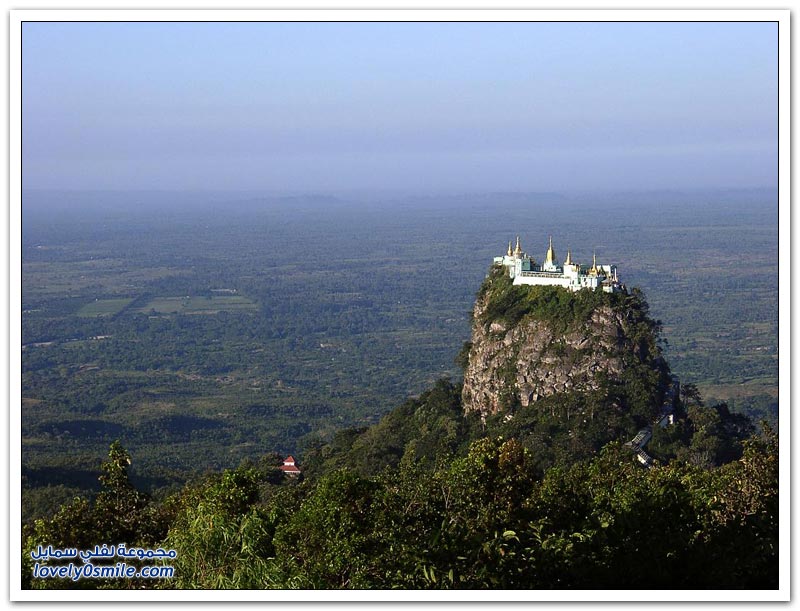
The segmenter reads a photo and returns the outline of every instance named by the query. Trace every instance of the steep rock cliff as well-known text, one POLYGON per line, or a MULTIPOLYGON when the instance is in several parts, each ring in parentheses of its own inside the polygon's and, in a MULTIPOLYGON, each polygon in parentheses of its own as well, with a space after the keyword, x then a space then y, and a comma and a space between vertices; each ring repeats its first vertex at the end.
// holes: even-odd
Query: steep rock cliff
POLYGON ((617 294, 587 291, 571 293, 559 287, 515 286, 501 268, 493 268, 480 290, 474 307, 472 338, 465 370, 462 398, 465 412, 477 411, 485 416, 534 404, 538 400, 558 393, 608 391, 617 388, 628 410, 638 411, 646 419, 650 405, 656 406, 667 368, 657 343, 659 323, 649 318, 646 303, 638 292, 617 294))

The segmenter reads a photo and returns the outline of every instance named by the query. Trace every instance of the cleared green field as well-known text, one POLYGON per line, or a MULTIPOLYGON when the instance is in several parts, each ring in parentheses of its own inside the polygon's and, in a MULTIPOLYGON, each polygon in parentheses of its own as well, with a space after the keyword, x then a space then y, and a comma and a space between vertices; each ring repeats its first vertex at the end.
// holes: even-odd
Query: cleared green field
POLYGON ((132 302, 134 298, 123 298, 119 299, 110 299, 96 300, 85 305, 78 310, 77 315, 84 318, 93 318, 98 317, 111 316, 116 314, 124 309, 132 302))
POLYGON ((258 307, 256 303, 245 297, 237 295, 231 296, 214 296, 209 297, 199 296, 169 297, 156 297, 139 310, 145 313, 170 314, 174 313, 197 314, 214 314, 221 311, 248 310, 256 310, 258 307))
POLYGON ((124 261, 112 258, 102 258, 82 261, 39 261, 23 262, 24 293, 31 297, 59 295, 89 291, 106 295, 129 295, 136 292, 149 283, 155 280, 180 275, 180 270, 163 266, 145 266, 132 268, 124 261))

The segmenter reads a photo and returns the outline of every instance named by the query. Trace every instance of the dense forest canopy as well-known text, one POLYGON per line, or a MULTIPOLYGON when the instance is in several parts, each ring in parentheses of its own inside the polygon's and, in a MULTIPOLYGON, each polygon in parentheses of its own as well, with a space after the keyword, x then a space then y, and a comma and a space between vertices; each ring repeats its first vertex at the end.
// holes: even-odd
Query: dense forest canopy
MULTIPOLYGON (((777 439, 769 429, 744 441, 708 424, 721 414, 690 415, 681 434, 690 429, 689 439, 673 439, 687 458, 711 444, 738 444, 738 458, 718 456, 721 467, 678 458, 647 470, 636 463, 628 449, 613 441, 589 458, 566 457, 543 472, 530 434, 517 431, 511 437, 496 435, 500 428, 479 432, 454 409, 459 390, 443 380, 417 401, 402 406, 375 427, 322 450, 301 480, 282 478, 275 456, 204 478, 160 502, 136 490, 127 479, 128 453, 115 442, 103 467, 102 488, 93 501, 77 499, 61 508, 51 520, 39 520, 24 529, 23 587, 153 587, 153 580, 33 580, 31 552, 46 544, 83 549, 111 541, 175 551, 174 576, 155 587, 200 588, 470 588, 544 589, 589 588, 685 589, 774 588, 778 586, 777 439), (454 438, 445 432, 463 426, 454 438)), ((553 436, 569 437, 563 423, 550 423, 553 436)))

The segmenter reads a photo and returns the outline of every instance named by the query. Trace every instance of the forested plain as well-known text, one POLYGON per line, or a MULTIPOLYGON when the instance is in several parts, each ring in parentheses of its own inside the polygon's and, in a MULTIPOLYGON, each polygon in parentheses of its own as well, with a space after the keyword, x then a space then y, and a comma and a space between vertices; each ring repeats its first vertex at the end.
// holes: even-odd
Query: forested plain
POLYGON ((661 320, 669 365, 683 382, 697 384, 709 405, 724 400, 734 412, 777 419, 779 258, 776 193, 768 191, 576 195, 504 193, 462 196, 272 196, 214 194, 25 192, 23 199, 22 260, 22 449, 23 519, 50 514, 77 492, 95 489, 100 461, 113 441, 119 439, 133 458, 131 477, 139 488, 163 496, 196 477, 276 453, 314 456, 314 450, 342 429, 371 425, 402 402, 431 388, 438 378, 461 375, 454 360, 470 331, 469 311, 492 259, 518 234, 525 250, 541 260, 551 234, 560 260, 569 246, 575 260, 617 264, 622 282, 645 292, 652 316, 661 320))
POLYGON ((111 444, 97 494, 65 503, 51 519, 38 519, 23 526, 22 581, 24 588, 335 589, 455 588, 554 589, 594 588, 773 589, 779 586, 778 440, 767 423, 757 428, 747 416, 732 413, 724 403, 706 407, 696 386, 684 383, 679 393, 660 350, 659 330, 641 293, 567 292, 555 287, 514 286, 498 266, 481 284, 480 301, 486 305, 474 324, 486 326, 546 323, 570 333, 601 311, 616 311, 626 322, 620 330, 625 364, 620 377, 599 371, 592 387, 566 389, 525 406, 510 404, 497 414, 483 414, 462 405, 462 384, 441 378, 418 397, 404 402, 372 426, 342 429, 328 443, 316 443, 304 453, 302 474, 289 478, 278 469, 282 456, 273 454, 191 481, 175 494, 155 499, 130 481, 131 456, 117 440, 111 444), (43 579, 41 571, 70 570, 60 557, 41 559, 54 546, 102 559, 83 568, 109 571, 108 542, 112 542, 110 558, 123 554, 128 568, 145 567, 123 548, 164 547, 173 564, 152 567, 169 573, 158 580, 129 573, 126 579, 100 572, 91 579, 43 579), (639 464, 642 427, 660 418, 666 404, 673 422, 652 429, 649 469, 639 464))

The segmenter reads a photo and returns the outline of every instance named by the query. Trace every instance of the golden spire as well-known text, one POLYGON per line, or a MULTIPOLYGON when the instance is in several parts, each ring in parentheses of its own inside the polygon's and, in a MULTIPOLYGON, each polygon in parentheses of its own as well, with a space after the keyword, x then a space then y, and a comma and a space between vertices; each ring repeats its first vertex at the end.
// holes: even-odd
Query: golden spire
POLYGON ((546 254, 545 261, 545 265, 550 264, 555 264, 556 257, 553 249, 552 242, 552 236, 550 236, 549 241, 549 247, 546 254))
POLYGON ((519 236, 517 236, 516 241, 516 246, 514 252, 515 255, 521 255, 522 253, 519 236))
POLYGON ((565 267, 567 265, 572 265, 571 254, 571 252, 569 248, 568 249, 567 256, 565 261, 564 263, 565 267))
POLYGON ((589 269, 589 274, 593 275, 597 275, 598 274, 598 270, 596 266, 596 254, 597 253, 593 252, 593 264, 590 270, 589 269))
POLYGON ((512 243, 510 240, 508 244, 507 256, 511 257, 513 253, 512 250, 512 243))

